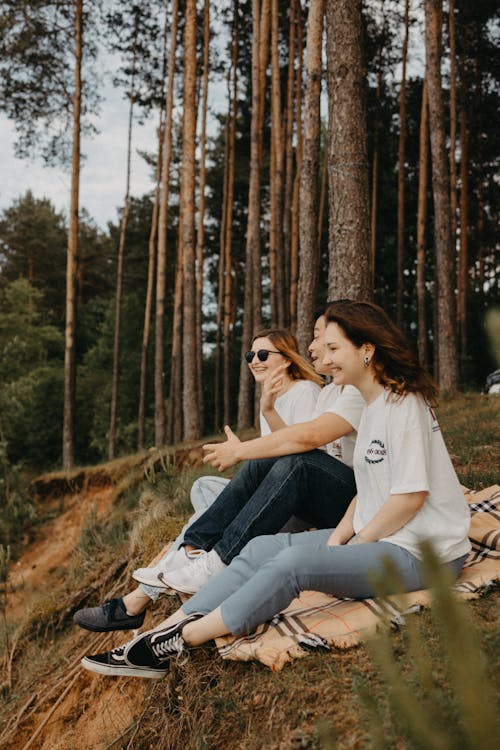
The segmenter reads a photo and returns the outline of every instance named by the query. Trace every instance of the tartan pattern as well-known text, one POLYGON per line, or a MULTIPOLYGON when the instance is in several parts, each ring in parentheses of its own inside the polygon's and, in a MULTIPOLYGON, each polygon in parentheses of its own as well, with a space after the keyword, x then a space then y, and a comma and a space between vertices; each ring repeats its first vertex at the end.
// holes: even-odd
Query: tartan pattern
MULTIPOLYGON (((432 604, 429 590, 421 590, 383 600, 372 599, 362 600, 340 599, 318 592, 303 591, 299 598, 295 599, 286 610, 273 618, 271 622, 263 624, 248 636, 226 636, 216 639, 219 652, 223 659, 248 661, 257 660, 276 671, 280 671, 289 660, 304 656, 310 649, 331 647, 344 648, 352 647, 376 631, 381 622, 385 622, 396 628, 404 625, 405 616, 432 604)), ((453 588, 464 598, 476 598, 487 588, 500 579, 500 486, 496 485, 477 492, 464 490, 471 512, 471 524, 469 534, 472 547, 461 574, 453 588)))

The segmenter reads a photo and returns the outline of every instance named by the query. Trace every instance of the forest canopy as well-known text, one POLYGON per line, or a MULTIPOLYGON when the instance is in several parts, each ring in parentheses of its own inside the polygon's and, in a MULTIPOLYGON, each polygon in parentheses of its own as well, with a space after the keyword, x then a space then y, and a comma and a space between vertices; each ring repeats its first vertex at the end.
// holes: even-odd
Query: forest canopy
POLYGON ((446 394, 461 388, 482 388, 486 375, 499 366, 483 322, 499 306, 499 67, 498 48, 500 9, 493 1, 300 0, 142 1, 61 0, 57 2, 0 2, 0 109, 16 124, 18 155, 64 164, 71 175, 71 209, 66 217, 44 196, 27 191, 0 213, 0 448, 12 464, 40 467, 71 466, 216 432, 227 422, 243 429, 255 423, 253 389, 242 355, 256 329, 272 324, 291 328, 305 353, 317 304, 345 296, 376 300, 398 322, 446 394), (105 231, 98 227, 79 202, 80 166, 102 93, 98 71, 103 58, 117 62, 112 78, 129 105, 125 198, 105 231), (136 124, 147 119, 157 123, 157 137, 143 157, 150 166, 151 190, 136 196, 130 166, 136 124), (214 86, 225 92, 221 106, 208 112, 207 93, 214 86))

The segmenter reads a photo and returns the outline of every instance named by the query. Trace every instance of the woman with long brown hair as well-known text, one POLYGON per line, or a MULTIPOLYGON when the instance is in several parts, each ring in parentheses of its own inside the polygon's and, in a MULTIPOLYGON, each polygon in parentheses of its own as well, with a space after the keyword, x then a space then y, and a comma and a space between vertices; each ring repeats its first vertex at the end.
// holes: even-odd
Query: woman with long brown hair
POLYGON ((336 528, 293 534, 279 534, 254 538, 235 559, 166 621, 115 650, 82 659, 83 666, 98 673, 158 678, 168 673, 170 656, 189 646, 198 646, 220 635, 247 633, 282 610, 303 590, 319 590, 339 597, 366 598, 375 595, 374 577, 384 575, 386 560, 390 560, 405 591, 426 587, 426 578, 421 559, 421 541, 429 541, 451 576, 458 576, 470 547, 468 537, 469 511, 448 454, 433 409, 437 393, 433 381, 413 357, 403 337, 381 308, 373 304, 345 301, 328 308, 325 341, 327 352, 324 361, 330 364, 336 385, 355 385, 367 403, 360 421, 354 456, 354 470, 358 492, 336 528))

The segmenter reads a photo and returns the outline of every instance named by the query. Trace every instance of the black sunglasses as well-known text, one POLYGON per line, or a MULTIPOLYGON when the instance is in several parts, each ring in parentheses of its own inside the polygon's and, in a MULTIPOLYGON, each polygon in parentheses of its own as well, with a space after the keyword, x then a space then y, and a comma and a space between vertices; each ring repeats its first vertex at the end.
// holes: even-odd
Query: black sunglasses
POLYGON ((261 349, 256 352, 250 351, 245 352, 245 357, 246 361, 250 364, 253 360, 255 354, 261 362, 265 362, 267 360, 270 353, 276 353, 280 354, 282 353, 276 350, 271 350, 261 349))

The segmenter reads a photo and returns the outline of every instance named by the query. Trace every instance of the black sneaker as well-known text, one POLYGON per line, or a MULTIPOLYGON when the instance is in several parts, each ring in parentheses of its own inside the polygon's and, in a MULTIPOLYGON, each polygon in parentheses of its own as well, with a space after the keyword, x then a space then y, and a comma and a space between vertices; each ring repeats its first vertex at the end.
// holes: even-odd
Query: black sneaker
POLYGON ((175 654, 181 654, 187 648, 182 636, 182 629, 186 624, 203 616, 202 614, 193 613, 178 623, 161 630, 148 631, 138 636, 127 644, 123 655, 126 663, 138 670, 145 670, 142 676, 149 677, 149 670, 168 669, 170 657, 175 654))
POLYGON ((127 614, 122 598, 108 600, 101 606, 78 610, 73 617, 74 622, 82 628, 95 632, 105 632, 119 630, 128 630, 140 628, 144 622, 145 612, 135 615, 131 615, 127 614))
POLYGON ((144 677, 148 677, 152 679, 162 679, 168 672, 168 663, 164 664, 160 667, 151 667, 148 669, 134 667, 126 662, 124 658, 124 652, 128 644, 123 645, 105 653, 84 657, 81 661, 81 665, 88 670, 98 674, 114 676, 127 676, 132 677, 137 676, 144 677))

